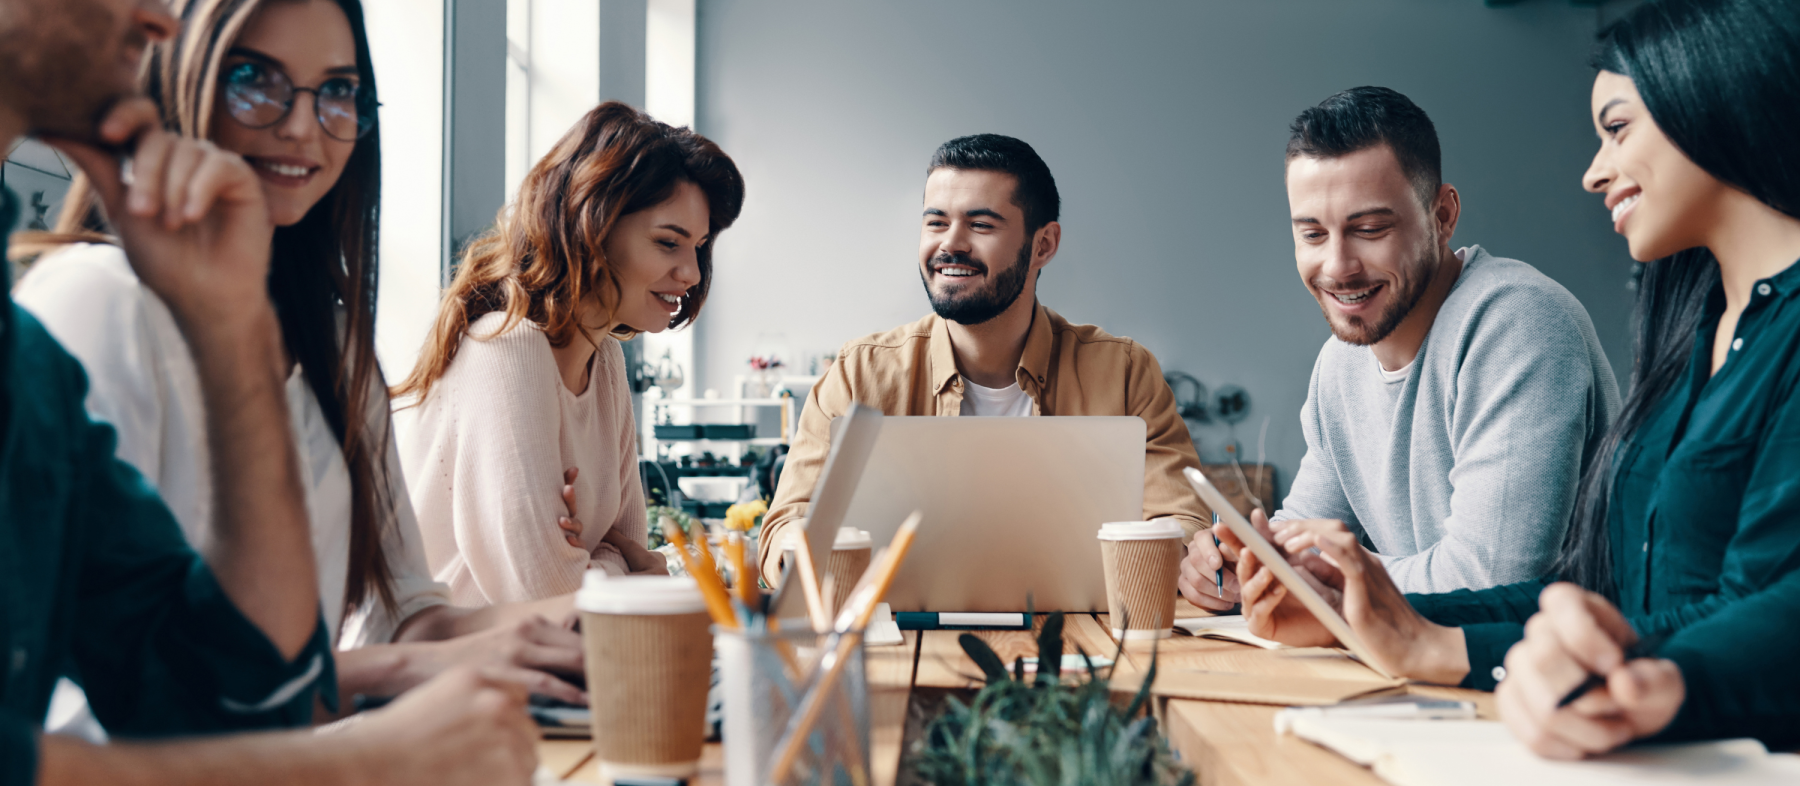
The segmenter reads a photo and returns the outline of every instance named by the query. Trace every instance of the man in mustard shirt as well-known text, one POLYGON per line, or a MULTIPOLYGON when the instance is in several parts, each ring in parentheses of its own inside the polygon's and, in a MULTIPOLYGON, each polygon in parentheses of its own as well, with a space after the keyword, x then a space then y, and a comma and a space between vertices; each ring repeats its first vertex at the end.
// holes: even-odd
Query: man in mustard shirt
POLYGON ((984 134, 953 139, 937 149, 928 168, 921 223, 920 274, 934 313, 908 325, 849 342, 808 398, 758 546, 763 575, 778 576, 782 532, 804 516, 830 443, 829 424, 855 401, 880 408, 885 414, 911 416, 1139 416, 1146 422, 1144 518, 1178 518, 1190 537, 1201 529, 1205 510, 1180 476, 1181 468, 1198 466, 1198 457, 1155 356, 1141 345, 1093 326, 1072 323, 1037 301, 1036 284, 1043 268, 1056 256, 1061 237, 1058 190, 1047 166, 1027 143, 1007 136, 984 134))

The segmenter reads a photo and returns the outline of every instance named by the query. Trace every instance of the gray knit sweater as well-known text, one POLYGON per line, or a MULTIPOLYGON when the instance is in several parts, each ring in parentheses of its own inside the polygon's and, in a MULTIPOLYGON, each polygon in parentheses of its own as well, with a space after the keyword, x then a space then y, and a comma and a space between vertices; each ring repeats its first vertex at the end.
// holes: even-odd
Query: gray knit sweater
POLYGON ((1476 245, 1457 252, 1467 261, 1403 381, 1385 381, 1371 349, 1330 338, 1319 353, 1301 416, 1307 452, 1277 519, 1323 518, 1344 520, 1379 555, 1399 587, 1405 592, 1446 592, 1461 588, 1476 589, 1542 577, 1554 560, 1564 534, 1581 473, 1620 406, 1617 384, 1585 308, 1566 289, 1524 262, 1492 256, 1476 245))

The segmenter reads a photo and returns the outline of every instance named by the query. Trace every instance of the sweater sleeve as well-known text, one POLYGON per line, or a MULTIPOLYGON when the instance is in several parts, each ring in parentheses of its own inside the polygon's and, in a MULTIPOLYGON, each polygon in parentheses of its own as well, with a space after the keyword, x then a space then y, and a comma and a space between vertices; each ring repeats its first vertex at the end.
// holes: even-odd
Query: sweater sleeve
POLYGON ((1558 553, 1592 437, 1606 426, 1613 379, 1599 380, 1588 339, 1593 333, 1579 304, 1565 292, 1523 287, 1499 290, 1462 323, 1473 333, 1454 345, 1463 353, 1456 374, 1456 396, 1451 425, 1450 511, 1441 539, 1416 554, 1380 557, 1398 587, 1409 592, 1447 592, 1461 588, 1484 588, 1543 577, 1558 553))
POLYGON ((1505 672, 1495 670, 1503 665, 1506 652, 1524 636, 1524 622, 1538 610, 1537 599, 1547 583, 1535 580, 1478 590, 1464 589, 1442 594, 1406 595, 1407 599, 1418 612, 1435 624, 1462 628, 1470 669, 1460 687, 1493 691, 1505 672))
POLYGON ((392 436, 391 418, 383 407, 374 411, 387 422, 386 454, 388 489, 386 500, 390 506, 383 538, 383 548, 393 580, 395 608, 389 611, 378 597, 368 598, 347 627, 340 647, 346 649, 391 642, 399 627, 412 616, 428 608, 450 603, 448 587, 434 580, 427 566, 419 525, 409 497, 397 446, 392 436))
POLYGON ((453 365, 432 395, 442 395, 447 410, 440 426, 454 431, 447 436, 454 463, 450 480, 450 523, 457 548, 477 589, 489 603, 521 602, 570 593, 578 589, 591 558, 588 550, 569 544, 556 521, 567 512, 561 497, 563 468, 559 438, 558 372, 547 341, 539 332, 522 325, 493 338, 465 337, 453 365))
MULTIPOLYGON (((20 284, 14 299, 33 313, 58 342, 82 364, 91 385, 85 402, 91 415, 112 425, 117 435, 117 457, 130 464, 154 484, 162 483, 164 411, 168 404, 158 383, 163 363, 151 312, 162 304, 138 283, 120 248, 108 245, 75 245, 41 259, 20 284)), ((186 352, 185 345, 173 349, 186 352)))
POLYGON ((1326 351, 1321 351, 1314 368, 1300 416, 1302 431, 1306 447, 1300 466, 1280 507, 1271 518, 1275 521, 1302 519, 1333 519, 1343 521, 1354 531, 1360 531, 1360 527, 1333 462, 1330 446, 1324 444, 1325 434, 1320 421, 1320 404, 1323 366, 1326 362, 1326 351))

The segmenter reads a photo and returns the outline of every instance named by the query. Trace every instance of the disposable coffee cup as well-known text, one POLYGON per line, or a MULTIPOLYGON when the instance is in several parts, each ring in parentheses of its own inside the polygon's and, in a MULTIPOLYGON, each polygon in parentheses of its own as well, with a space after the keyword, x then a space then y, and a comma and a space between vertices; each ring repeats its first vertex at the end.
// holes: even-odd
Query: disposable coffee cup
POLYGON ((1159 519, 1154 521, 1105 523, 1099 530, 1110 619, 1115 637, 1125 641, 1167 638, 1173 634, 1174 612, 1184 532, 1177 520, 1159 519))
POLYGON ((871 564, 872 542, 871 533, 850 527, 841 527, 836 536, 831 554, 828 559, 827 570, 833 578, 834 588, 833 592, 834 598, 831 614, 834 620, 845 604, 851 591, 871 564))
POLYGON ((713 653, 712 623, 697 585, 692 578, 659 576, 609 577, 601 570, 588 570, 575 602, 581 616, 593 740, 603 783, 630 776, 688 778, 696 773, 706 734, 705 717, 713 653))

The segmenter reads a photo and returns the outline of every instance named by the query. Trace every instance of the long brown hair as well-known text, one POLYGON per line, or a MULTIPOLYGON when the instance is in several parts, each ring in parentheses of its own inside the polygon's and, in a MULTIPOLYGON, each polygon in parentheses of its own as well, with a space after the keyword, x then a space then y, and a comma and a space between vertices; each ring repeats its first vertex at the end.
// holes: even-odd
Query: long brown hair
MULTIPOLYGON (((503 311, 507 317, 496 336, 525 319, 541 326, 553 347, 566 346, 579 335, 592 341, 577 317, 579 303, 592 292, 610 315, 622 297, 616 271, 604 256, 603 243, 620 217, 666 202, 682 182, 694 183, 706 196, 709 207, 709 239, 731 225, 741 210, 745 185, 734 163, 716 144, 689 129, 671 127, 621 102, 606 102, 587 113, 525 177, 514 203, 500 212, 495 229, 470 242, 444 298, 433 331, 409 377, 393 390, 393 397, 422 401, 453 361, 467 328, 487 313, 503 311)), ((689 324, 696 318, 711 286, 712 240, 696 248, 701 280, 683 295, 680 310, 669 320, 670 329, 689 324)), ((631 327, 619 326, 613 333, 624 339, 632 334, 631 327)))
MULTIPOLYGON (((377 233, 380 196, 380 124, 357 142, 337 183, 297 224, 274 230, 269 287, 287 351, 299 365, 341 448, 352 483, 349 555, 345 600, 346 613, 358 609, 373 595, 390 611, 396 610, 392 572, 385 553, 382 533, 394 525, 386 459, 389 438, 388 397, 374 348, 378 272, 377 233)), ((150 46, 140 73, 140 88, 161 107, 164 125, 188 138, 207 139, 213 127, 223 58, 262 4, 289 0, 175 0, 171 5, 184 23, 176 38, 150 46)), ((76 177, 50 239, 71 242, 104 241, 105 218, 84 176, 76 177)), ((334 0, 347 16, 355 43, 360 89, 374 93, 376 86, 360 0, 334 0)))

